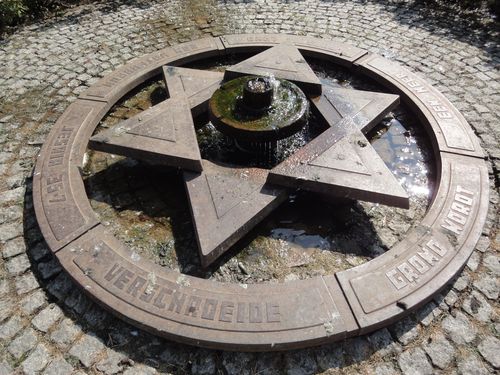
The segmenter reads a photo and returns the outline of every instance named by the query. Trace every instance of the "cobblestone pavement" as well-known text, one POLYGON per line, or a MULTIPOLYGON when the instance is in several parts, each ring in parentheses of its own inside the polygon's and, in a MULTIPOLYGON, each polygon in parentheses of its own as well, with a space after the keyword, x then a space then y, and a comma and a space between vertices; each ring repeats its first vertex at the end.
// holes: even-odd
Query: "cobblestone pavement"
POLYGON ((304 374, 324 373, 409 374, 492 374, 500 365, 499 274, 498 191, 500 160, 500 95, 498 34, 491 22, 460 18, 454 11, 431 12, 404 1, 277 1, 271 0, 237 1, 194 0, 132 1, 111 2, 107 5, 84 5, 42 22, 21 28, 0 42, 0 305, 0 374, 18 373, 68 374, 72 373, 139 374, 170 373, 221 374, 264 374, 271 373, 304 374), (235 32, 285 32, 337 38, 400 62, 431 82, 457 106, 474 128, 488 154, 492 192, 488 220, 476 249, 459 278, 418 312, 388 328, 369 335, 318 348, 281 353, 238 353, 204 350, 172 343, 154 337, 112 317, 82 295, 50 255, 35 222, 31 194, 31 175, 37 153, 51 127, 70 102, 96 80, 132 58, 177 43, 208 36, 235 32))

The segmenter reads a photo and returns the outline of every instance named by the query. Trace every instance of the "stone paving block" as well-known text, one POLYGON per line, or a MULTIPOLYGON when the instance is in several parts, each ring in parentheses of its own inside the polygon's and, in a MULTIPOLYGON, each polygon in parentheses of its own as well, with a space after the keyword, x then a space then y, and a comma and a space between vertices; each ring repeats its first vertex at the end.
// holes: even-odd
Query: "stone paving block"
POLYGON ((47 287, 48 291, 55 297, 60 300, 63 300, 71 289, 74 288, 74 285, 67 274, 63 272, 59 274, 56 278, 49 283, 47 287))
POLYGON ((43 375, 69 375, 73 373, 74 369, 64 358, 60 357, 51 361, 49 365, 46 368, 43 373, 43 375))
POLYGON ((17 337, 10 343, 8 347, 8 351, 17 359, 21 358, 24 354, 33 348, 37 343, 38 339, 34 330, 28 327, 22 334, 17 337))
POLYGON ((402 351, 401 345, 398 344, 392 337, 387 327, 382 329, 378 330, 373 333, 369 335, 368 340, 371 344, 375 352, 382 357, 389 355, 398 353, 402 351))
POLYGON ((375 369, 375 375, 396 375, 401 373, 390 363, 383 363, 385 364, 378 365, 375 369))
POLYGON ((429 326, 434 320, 434 319, 442 314, 442 312, 439 308, 435 303, 431 301, 431 302, 427 303, 424 307, 417 311, 416 315, 417 321, 418 321, 425 326, 429 326))
POLYGON ((12 373, 12 368, 7 362, 3 361, 1 362, 0 363, 0 375, 11 375, 12 373))
POLYGON ((27 293, 31 291, 32 291, 40 286, 34 275, 32 273, 28 273, 23 275, 16 278, 15 281, 15 286, 17 294, 20 295, 27 293))
POLYGON ((31 264, 26 254, 22 254, 8 260, 6 263, 6 267, 8 272, 12 275, 19 275, 23 273, 30 268, 31 264))
POLYGON ((142 365, 138 365, 133 367, 132 367, 123 372, 123 375, 152 375, 157 374, 157 370, 153 368, 148 366, 142 365))
POLYGON ((458 360, 458 373, 461 375, 487 375, 491 373, 488 370, 480 361, 475 355, 470 355, 463 357, 458 360))
POLYGON ((478 349, 480 353, 486 360, 490 365, 497 369, 500 369, 500 340, 493 336, 488 336, 479 344, 478 349))
POLYGON ((2 254, 3 258, 7 258, 15 256, 24 253, 26 250, 26 246, 23 238, 16 238, 5 243, 2 254))
POLYGON ((500 291, 500 282, 498 278, 490 275, 483 275, 472 284, 480 291, 489 299, 494 300, 498 300, 499 295, 500 291))
POLYGON ((213 353, 203 349, 196 353, 196 358, 192 359, 191 370, 190 368, 192 374, 202 375, 206 375, 213 374, 216 369, 216 364, 215 359, 213 353))
POLYGON ((417 323, 413 321, 410 317, 407 317, 393 325, 390 329, 400 343, 404 345, 407 345, 413 341, 419 336, 420 328, 417 323))
POLYGON ((123 370, 123 366, 122 362, 127 358, 123 353, 107 348, 106 351, 105 357, 96 364, 96 368, 106 374, 109 375, 115 374, 123 370))
POLYGON ((22 235, 23 231, 22 225, 23 224, 15 222, 17 223, 12 223, 4 224, 0 225, 0 242, 5 242, 9 240, 13 239, 22 235))
POLYGON ((318 371, 317 363, 309 350, 302 351, 295 351, 284 353, 285 370, 286 375, 300 375, 313 374, 318 371))
POLYGON ((44 292, 40 289, 26 296, 20 301, 20 308, 25 314, 29 315, 35 312, 47 302, 47 298, 44 292))
POLYGON ((423 347, 428 356, 430 357, 433 364, 441 369, 445 369, 450 363, 453 359, 456 351, 454 347, 450 343, 442 334, 438 333, 431 336, 423 347))
POLYGON ((492 307, 483 295, 477 291, 474 290, 463 302, 462 308, 470 315, 476 319, 481 322, 489 322, 494 312, 492 307))
POLYGON ((57 259, 53 258, 50 261, 38 264, 38 269, 40 273, 40 274, 44 280, 52 277, 59 273, 62 269, 57 259))
POLYGON ((28 375, 35 374, 39 374, 46 366, 50 359, 50 354, 47 348, 43 344, 39 344, 29 355, 22 363, 22 369, 24 374, 28 375))
POLYGON ((51 304, 39 312, 32 321, 32 325, 40 331, 47 332, 63 315, 62 310, 56 304, 51 304))
POLYGON ((493 275, 498 276, 496 277, 500 276, 500 257, 496 255, 488 255, 483 259, 483 263, 485 267, 493 273, 493 275))
POLYGON ((429 362, 423 350, 419 348, 408 350, 400 354, 398 358, 398 363, 404 375, 413 375, 417 374, 424 375, 432 375, 434 372, 432 366, 429 362))
POLYGON ((10 339, 16 335, 23 327, 23 324, 22 319, 18 316, 14 316, 1 325, 0 326, 0 339, 4 339, 5 340, 10 339))
POLYGON ((51 340, 58 346, 64 349, 68 347, 82 332, 80 327, 75 324, 71 319, 67 318, 60 322, 50 335, 51 340))
POLYGON ((100 339, 93 335, 87 334, 81 339, 72 346, 68 353, 76 358, 87 368, 93 365, 98 358, 101 352, 104 348, 104 346, 100 339))
POLYGON ((451 339, 457 344, 464 344, 472 342, 475 338, 477 333, 477 329, 471 323, 469 319, 462 313, 457 311, 454 316, 448 316, 443 320, 441 325, 444 330, 451 339))
POLYGON ((0 312, 0 322, 4 321, 6 319, 11 316, 13 308, 14 308, 14 304, 10 298, 7 297, 5 298, 0 299, 0 307, 1 305, 0 312))
POLYGON ((13 203, 20 202, 24 196, 26 190, 24 186, 13 189, 5 191, 0 193, 0 203, 13 203))

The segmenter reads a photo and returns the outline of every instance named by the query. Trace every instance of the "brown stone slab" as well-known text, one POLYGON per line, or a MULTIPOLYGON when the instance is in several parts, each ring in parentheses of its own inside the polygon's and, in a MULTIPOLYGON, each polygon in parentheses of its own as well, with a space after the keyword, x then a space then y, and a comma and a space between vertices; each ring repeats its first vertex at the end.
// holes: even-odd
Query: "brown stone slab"
POLYGON ((122 155, 174 167, 178 167, 201 172, 201 156, 199 150, 192 117, 186 96, 178 96, 167 100, 131 118, 121 122, 113 127, 90 138, 89 147, 95 150, 122 155))
POLYGON ((275 46, 279 44, 292 44, 296 46, 304 56, 310 56, 334 62, 348 67, 352 66, 352 63, 367 53, 366 51, 345 43, 335 40, 312 38, 314 37, 280 34, 237 34, 233 35, 227 35, 220 37, 228 53, 249 52, 259 52, 266 48, 275 46))
POLYGON ((127 249, 112 236, 105 232, 101 225, 57 253, 58 259, 78 285, 101 305, 136 325, 158 335, 189 344, 233 350, 276 350, 300 347, 341 339, 356 332, 357 327, 347 304, 334 277, 321 277, 281 284, 250 285, 225 284, 179 274, 153 264, 127 249))
POLYGON ((407 194, 365 137, 360 131, 355 131, 337 140, 336 128, 330 128, 292 156, 274 168, 269 173, 268 182, 277 185, 306 190, 351 199, 367 201, 405 208, 409 208, 409 198, 407 194))
POLYGON ((75 100, 68 108, 55 124, 40 153, 34 174, 33 185, 34 206, 38 222, 45 239, 52 251, 56 251, 94 226, 99 222, 89 204, 78 168, 82 162, 85 139, 78 138, 83 134, 94 128, 98 120, 104 113, 105 103, 82 100, 75 100))
POLYGON ((341 118, 352 117, 354 121, 355 128, 367 133, 384 118, 386 114, 395 108, 399 103, 399 96, 397 95, 350 89, 340 88, 327 85, 323 85, 323 92, 321 96, 312 99, 311 101, 327 123, 331 126, 338 126, 341 118))
POLYGON ((109 102, 115 102, 126 93, 149 78, 161 73, 161 66, 169 64, 173 64, 177 65, 187 63, 199 59, 213 57, 223 53, 224 47, 219 38, 204 38, 180 44, 160 50, 134 60, 119 68, 100 80, 90 88, 83 93, 80 97, 86 99, 109 102))
POLYGON ((207 102, 213 94, 220 86, 224 77, 224 73, 220 72, 207 71, 194 69, 182 68, 170 66, 163 66, 163 73, 167 91, 170 97, 174 97, 178 95, 186 95, 188 99, 193 115, 196 116, 207 110, 207 102))
POLYGON ((185 173, 184 177, 190 203, 199 249, 202 264, 205 268, 221 255, 246 234, 275 208, 287 198, 287 194, 284 189, 266 186, 267 170, 252 168, 237 168, 215 164, 205 160, 203 160, 203 174, 185 173))
POLYGON ((291 45, 281 44, 262 52, 226 69, 225 75, 225 79, 229 80, 244 75, 251 75, 266 76, 273 75, 277 78, 285 79, 291 81, 299 86, 306 94, 313 95, 321 95, 321 84, 318 78, 300 53, 298 49, 291 45))
POLYGON ((355 268, 337 273, 337 277, 363 332, 385 325, 423 304, 442 288, 460 271, 472 252, 481 232, 487 212, 488 202, 488 175, 486 165, 482 160, 464 156, 442 153, 442 172, 439 189, 430 210, 418 228, 411 231, 404 241, 400 242, 386 253, 371 261, 355 268))
POLYGON ((436 147, 441 151, 480 157, 485 156, 477 138, 464 118, 452 104, 439 92, 421 78, 400 65, 379 56, 373 55, 359 61, 356 64, 362 72, 383 83, 395 89, 402 97, 403 101, 416 111, 423 123, 431 127, 429 132, 434 141, 436 147))

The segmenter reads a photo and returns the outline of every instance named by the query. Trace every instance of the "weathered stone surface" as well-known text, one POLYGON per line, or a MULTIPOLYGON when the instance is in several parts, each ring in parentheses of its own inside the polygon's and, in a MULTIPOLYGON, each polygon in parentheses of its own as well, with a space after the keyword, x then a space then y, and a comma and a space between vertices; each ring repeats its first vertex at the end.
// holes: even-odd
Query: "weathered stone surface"
POLYGON ((395 324, 391 329, 394 335, 401 344, 406 345, 410 344, 413 341, 419 336, 420 328, 417 323, 408 317, 401 320, 395 324))
POLYGON ((496 255, 488 255, 484 258, 483 262, 486 268, 490 270, 496 277, 500 276, 500 258, 496 255))
POLYGON ((194 116, 201 114, 206 108, 208 101, 214 92, 220 85, 223 79, 224 74, 220 72, 205 71, 196 69, 192 69, 169 66, 163 66, 163 74, 165 81, 167 91, 169 96, 173 97, 186 95, 192 112, 194 116))
POLYGON ((225 79, 231 79, 241 75, 251 75, 264 76, 273 75, 278 78, 289 80, 298 85, 306 94, 315 95, 321 94, 321 84, 319 79, 307 63, 297 48, 290 45, 283 44, 273 47, 242 62, 232 66, 226 70, 225 79))
POLYGON ((499 355, 500 351, 500 340, 493 336, 488 336, 479 344, 478 349, 480 353, 488 362, 492 366, 497 369, 500 368, 500 359, 499 355))
POLYGON ((304 352, 298 352, 294 351, 285 354, 285 370, 287 375, 300 375, 313 374, 317 372, 317 364, 314 360, 310 355, 304 355, 304 352))
POLYGON ((3 258, 9 258, 26 252, 26 246, 23 238, 17 238, 9 241, 3 246, 3 250, 2 254, 3 258))
POLYGON ((12 368, 7 362, 3 361, 1 362, 0 363, 0 375, 11 375, 12 373, 12 368))
POLYGON ((24 374, 29 375, 34 374, 32 375, 39 374, 45 367, 50 359, 50 354, 47 348, 43 344, 39 344, 30 354, 27 358, 22 364, 22 367, 24 374))
POLYGON ((22 319, 18 316, 13 316, 7 321, 0 325, 0 339, 6 340, 11 338, 17 334, 23 327, 22 319))
POLYGON ((476 356, 470 355, 465 357, 458 360, 458 373, 461 375, 486 375, 490 373, 483 364, 479 360, 476 356))
POLYGON ((247 233, 276 207, 288 197, 283 189, 265 186, 267 174, 264 170, 252 168, 237 168, 215 164, 208 161, 203 161, 203 173, 198 175, 185 171, 184 178, 193 217, 201 259, 203 266, 207 266, 220 256, 247 233))
POLYGON ((500 292, 500 282, 498 278, 490 275, 484 275, 474 282, 474 286, 480 291, 489 299, 493 300, 497 300, 500 292))
POLYGON ((430 375, 434 373, 432 366, 429 362, 423 350, 418 348, 405 351, 399 355, 398 359, 398 363, 402 371, 406 375, 413 375, 417 374, 422 375, 430 375))
POLYGON ((477 329, 473 326, 468 318, 461 312, 457 311, 454 316, 449 316, 445 318, 442 322, 442 327, 452 340, 457 344, 464 344, 472 342, 475 338, 477 333, 477 329))
POLYGON ((108 375, 115 374, 123 370, 123 366, 122 361, 126 359, 126 356, 122 353, 115 351, 116 350, 107 349, 106 351, 105 358, 104 358, 96 364, 96 368, 101 371, 108 375))
POLYGON ((28 327, 22 334, 17 337, 10 343, 8 347, 8 351, 17 359, 21 358, 24 354, 33 348, 36 344, 38 340, 34 330, 28 327))
POLYGON ((463 308, 468 314, 472 316, 476 319, 481 322, 489 322, 493 313, 493 309, 489 303, 484 296, 480 293, 474 290, 463 302, 463 308))
POLYGON ((10 259, 6 262, 6 267, 8 271, 11 275, 19 275, 23 273, 30 268, 31 265, 29 260, 26 254, 21 254, 21 255, 14 257, 10 259))
POLYGON ((47 300, 45 293, 41 290, 38 290, 23 298, 20 303, 21 308, 25 314, 30 315, 32 314, 45 304, 47 300))
POLYGON ((388 355, 394 354, 402 351, 401 346, 396 342, 395 342, 387 328, 384 328, 376 331, 368 337, 368 340, 371 344, 375 352, 379 354, 380 356, 384 357, 388 355))
POLYGON ((73 373, 74 369, 64 358, 59 357, 51 361, 51 362, 46 368, 43 373, 43 375, 69 375, 73 373))
POLYGON ((74 344, 71 348, 68 353, 75 357, 87 368, 93 365, 98 358, 99 354, 104 348, 103 342, 96 337, 92 335, 85 335, 84 337, 74 344))
POLYGON ((51 328, 53 324, 57 322, 63 315, 62 310, 56 304, 51 304, 44 309, 38 313, 32 321, 33 326, 39 330, 39 331, 46 332, 51 328))
POLYGON ((193 121, 188 101, 186 96, 178 96, 169 99, 133 117, 118 124, 112 128, 104 131, 92 137, 89 143, 90 148, 100 151, 122 155, 174 167, 179 167, 195 171, 202 171, 201 158, 196 139, 193 121))
POLYGON ((438 367, 442 369, 446 368, 454 358, 455 350, 448 340, 441 334, 435 334, 429 338, 427 343, 424 345, 424 349, 427 354, 431 359, 433 364, 438 367))
POLYGON ((32 273, 28 273, 23 275, 16 278, 15 285, 16 290, 17 294, 21 295, 29 292, 39 287, 39 284, 35 277, 32 273))
POLYGON ((344 198, 364 200, 401 207, 408 207, 408 196, 361 132, 370 130, 392 108, 398 103, 398 96, 391 95, 341 89, 325 87, 325 93, 318 99, 312 101, 331 127, 303 148, 271 170, 268 181, 275 184, 339 196, 344 198))
POLYGON ((60 324, 53 331, 50 335, 50 339, 60 347, 64 349, 68 347, 76 338, 82 331, 71 319, 67 318, 62 320, 60 324))

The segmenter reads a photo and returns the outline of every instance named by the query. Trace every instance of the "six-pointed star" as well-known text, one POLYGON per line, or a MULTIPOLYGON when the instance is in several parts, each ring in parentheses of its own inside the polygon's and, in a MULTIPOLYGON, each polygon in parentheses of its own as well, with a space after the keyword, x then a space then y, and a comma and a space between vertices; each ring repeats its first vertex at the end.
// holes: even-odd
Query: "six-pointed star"
POLYGON ((409 197, 367 140, 364 135, 398 104, 400 98, 395 95, 323 86, 297 48, 289 45, 278 45, 233 66, 222 73, 167 66, 163 70, 169 99, 91 138, 89 148, 132 157, 183 169, 184 177, 196 233, 202 265, 207 267, 288 197, 287 187, 408 208, 409 197), (223 81, 242 75, 271 74, 296 83, 308 96, 314 106, 330 127, 316 138, 271 170, 264 169, 235 167, 202 160, 196 138, 193 117, 207 110, 208 100, 223 81))

